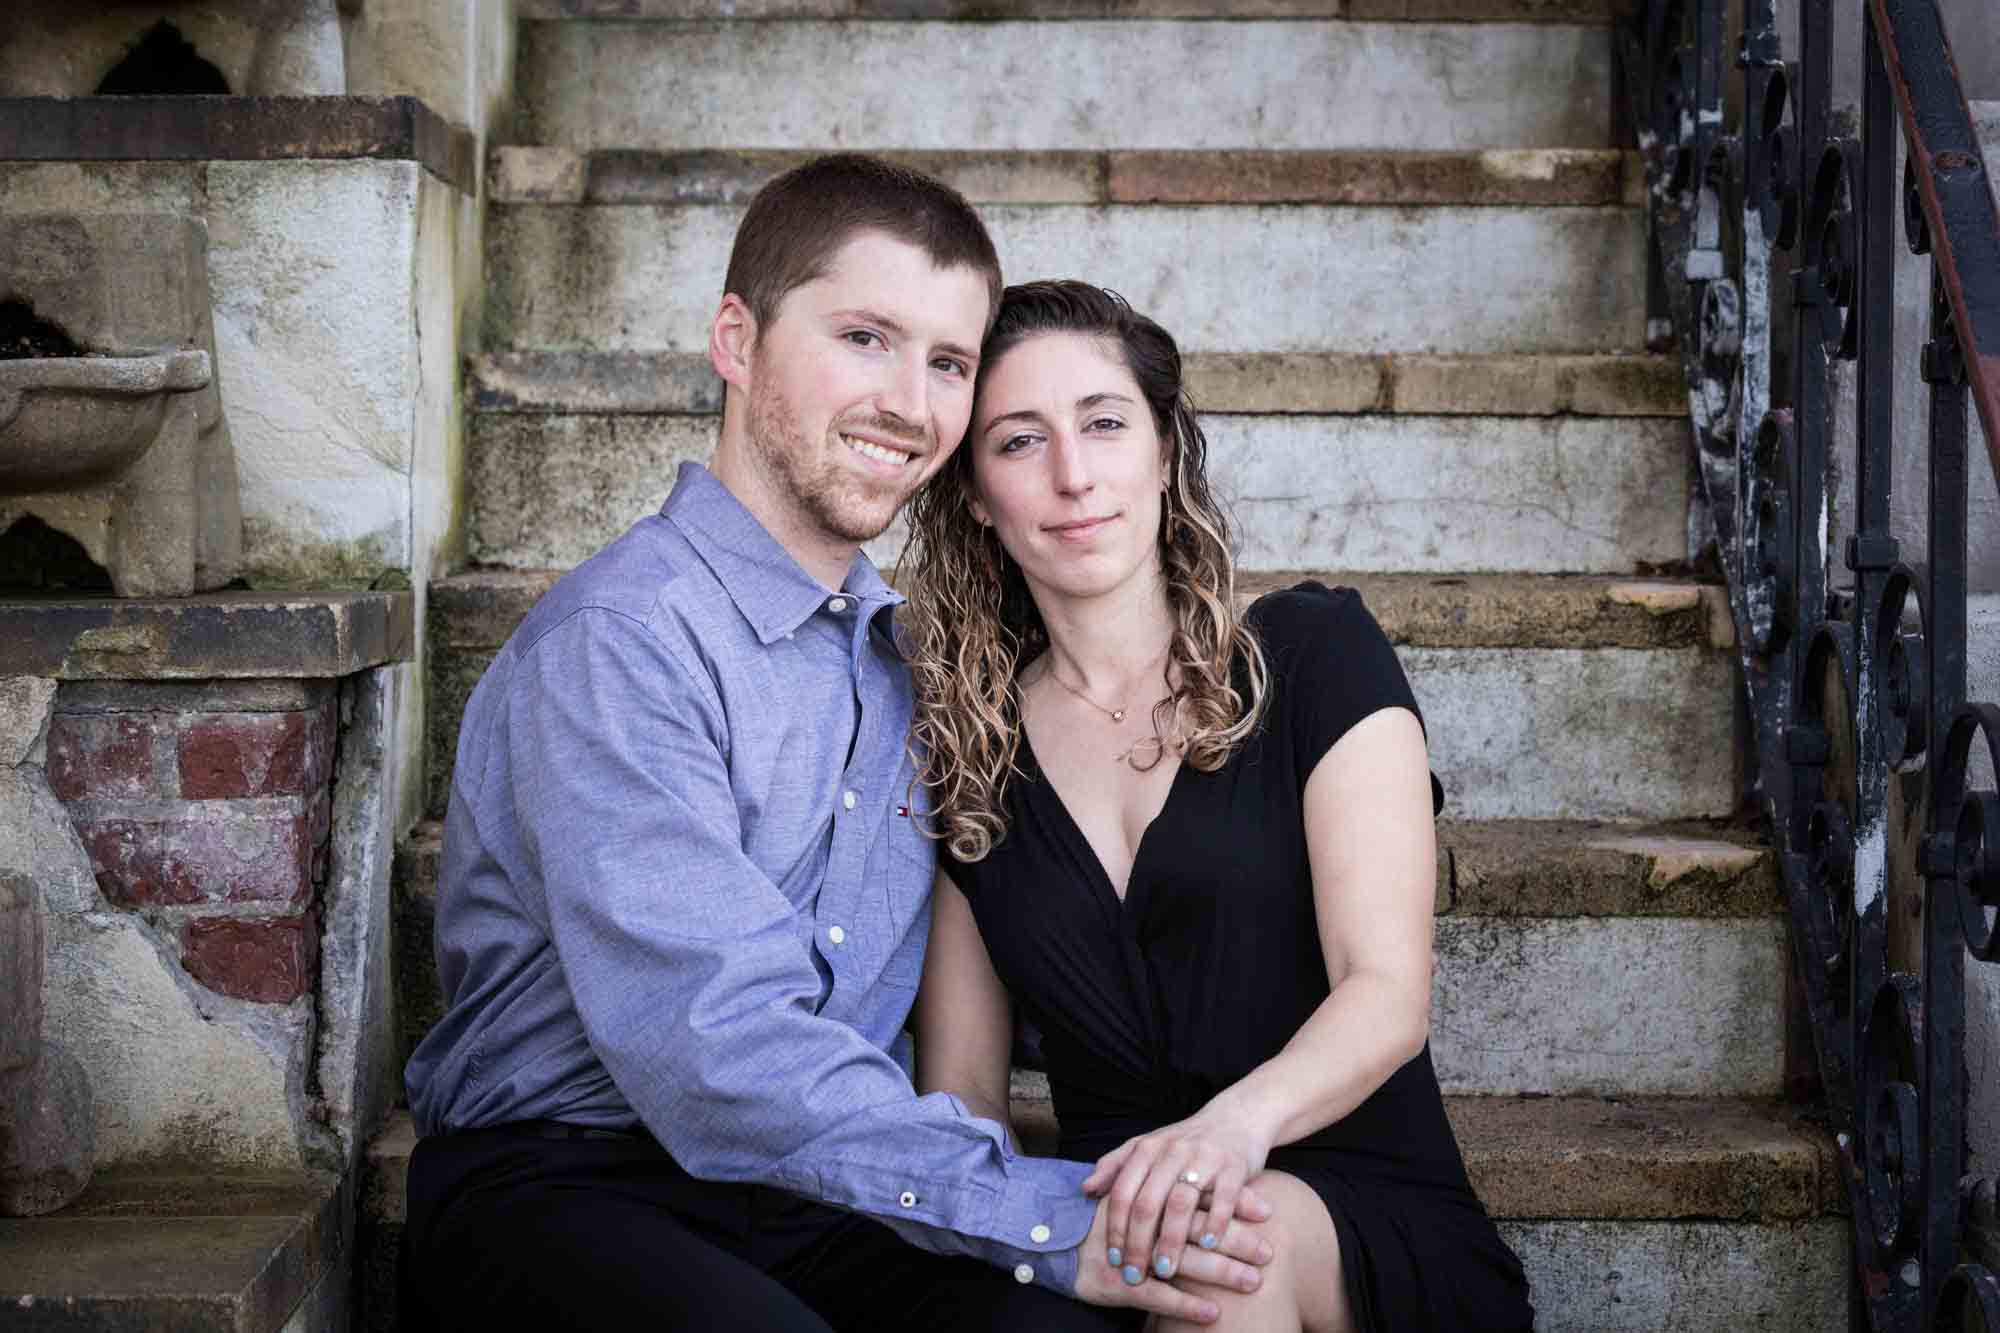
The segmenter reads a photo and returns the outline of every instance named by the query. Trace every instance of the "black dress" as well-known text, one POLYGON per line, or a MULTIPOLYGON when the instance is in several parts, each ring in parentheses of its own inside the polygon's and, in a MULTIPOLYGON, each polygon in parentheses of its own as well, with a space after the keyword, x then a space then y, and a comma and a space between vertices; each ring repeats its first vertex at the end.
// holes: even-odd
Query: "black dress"
MULTIPOLYGON (((1417 709, 1392 648, 1356 592, 1309 583, 1259 599, 1249 617, 1266 655, 1271 687, 1262 726, 1213 774, 1180 767, 1162 810, 1140 840, 1122 904, 1093 850, 1023 746, 1022 771, 1005 792, 1008 834, 982 862, 943 864, 970 902, 991 958, 1022 1016, 1039 1029, 1066 1158, 1092 1161, 1132 1136, 1184 1118, 1279 1051, 1330 992, 1316 921, 1302 813, 1303 788, 1316 763, 1353 724, 1385 705, 1417 709)), ((1379 1333, 1528 1329, 1533 1320, 1523 1271, 1470 1188, 1426 1047, 1340 1122, 1272 1152, 1267 1166, 1296 1175, 1319 1193, 1334 1221, 1357 1327, 1379 1333)))

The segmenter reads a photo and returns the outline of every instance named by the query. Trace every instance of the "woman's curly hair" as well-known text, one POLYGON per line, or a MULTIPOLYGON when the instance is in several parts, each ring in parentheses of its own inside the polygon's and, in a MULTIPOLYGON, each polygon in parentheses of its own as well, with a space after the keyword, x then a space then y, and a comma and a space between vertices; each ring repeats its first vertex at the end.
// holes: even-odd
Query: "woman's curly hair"
MULTIPOLYGON (((960 862, 980 861, 1006 834, 1003 797, 1021 745, 1019 672, 1048 646, 1047 631, 1018 566, 970 510, 973 450, 968 442, 913 498, 908 512, 911 537, 897 564, 897 586, 909 597, 898 624, 917 696, 911 741, 920 780, 932 797, 934 830, 960 862)), ((1184 389, 1181 354, 1171 335, 1114 293, 1075 281, 1043 281, 1008 287, 982 352, 981 382, 1015 346, 1036 336, 1063 332, 1097 338, 1118 350, 1149 406, 1166 454, 1167 478, 1159 541, 1167 598, 1174 625, 1166 675, 1178 685, 1153 711, 1156 734, 1165 738, 1178 719, 1185 763, 1214 772, 1257 724, 1267 687, 1262 649, 1236 609, 1230 527, 1206 480, 1206 441, 1184 389), (1235 687, 1232 668, 1242 663, 1249 697, 1235 687)))

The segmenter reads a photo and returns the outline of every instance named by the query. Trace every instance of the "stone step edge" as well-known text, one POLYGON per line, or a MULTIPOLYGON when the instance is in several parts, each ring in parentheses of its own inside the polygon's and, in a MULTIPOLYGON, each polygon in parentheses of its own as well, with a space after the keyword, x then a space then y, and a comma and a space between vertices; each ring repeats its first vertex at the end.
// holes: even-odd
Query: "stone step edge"
POLYGON ((1461 23, 1498 22, 1566 23, 1597 26, 1628 14, 1632 0, 521 0, 517 17, 525 22, 596 20, 693 21, 759 21, 801 19, 861 19, 952 21, 1142 19, 1246 20, 1271 19, 1348 19, 1358 21, 1461 23))
MULTIPOLYGON (((1239 604, 1306 579, 1356 588, 1393 643, 1412 648, 1727 649, 1735 642, 1724 588, 1717 585, 1619 576, 1487 574, 1388 574, 1317 570, 1242 572, 1237 579, 1239 604)), ((483 570, 463 572, 434 580, 429 587, 428 630, 432 650, 497 650, 562 571, 483 570)))
MULTIPOLYGON (((1438 917, 1534 919, 1629 918, 1733 919, 1777 917, 1784 911, 1775 854, 1744 829, 1701 821, 1632 825, 1571 821, 1444 821, 1438 825, 1438 865, 1434 905, 1438 917)), ((392 882, 395 911, 417 927, 430 922, 442 849, 442 823, 426 819, 397 845, 392 882)))
MULTIPOLYGON (((1688 413, 1684 372, 1674 357, 1640 354, 1463 355, 1302 353, 1192 353, 1185 358, 1186 387, 1198 410, 1209 414, 1296 415, 1579 416, 1629 418, 1682 418, 1688 413)), ((473 354, 465 366, 468 403, 474 412, 494 414, 713 415, 721 411, 722 387, 706 357, 700 353, 526 349, 473 354)))
POLYGON ((59 1212, 39 1217, 0 1219, 0 1295, 13 1316, 34 1327, 263 1331, 300 1326, 321 1327, 330 1294, 323 1287, 350 1248, 355 1206, 353 1177, 314 1171, 220 1170, 173 1162, 156 1166, 117 1166, 98 1172, 81 1197, 59 1212))
MULTIPOLYGON (((1836 1214, 1843 1209, 1832 1136, 1786 1105, 1734 1099, 1453 1097, 1445 1100, 1475 1189, 1494 1217, 1507 1220, 1696 1221, 1782 1222, 1836 1214)), ((398 1110, 368 1147, 362 1174, 362 1216, 378 1224, 399 1224, 405 1219, 407 1162, 417 1137, 408 1111, 398 1110)), ((1031 1150, 1052 1148, 1054 1123, 1044 1075, 1016 1070, 1012 1109, 1017 1131, 1031 1150)))
MULTIPOLYGON (((1542 149, 1448 151, 1298 150, 919 151, 882 149, 879 155, 940 178, 980 205, 1244 204, 1253 205, 1637 207, 1644 203, 1644 175, 1637 153, 1616 149, 1542 149)), ((560 145, 497 145, 488 153, 488 201, 514 205, 741 205, 777 174, 816 155, 815 150, 663 151, 636 149, 583 150, 560 145)))

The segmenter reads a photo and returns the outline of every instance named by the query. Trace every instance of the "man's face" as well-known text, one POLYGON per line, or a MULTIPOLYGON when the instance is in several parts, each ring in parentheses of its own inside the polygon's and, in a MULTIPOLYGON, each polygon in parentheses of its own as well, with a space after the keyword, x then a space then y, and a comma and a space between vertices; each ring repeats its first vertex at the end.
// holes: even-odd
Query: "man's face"
POLYGON ((783 512, 772 517, 803 539, 831 546, 863 543, 884 532, 908 497, 945 462, 964 434, 971 410, 977 353, 989 310, 990 292, 984 277, 969 267, 938 269, 920 248, 869 230, 855 235, 838 251, 824 276, 789 292, 757 339, 748 393, 750 446, 769 482, 768 495, 783 512))

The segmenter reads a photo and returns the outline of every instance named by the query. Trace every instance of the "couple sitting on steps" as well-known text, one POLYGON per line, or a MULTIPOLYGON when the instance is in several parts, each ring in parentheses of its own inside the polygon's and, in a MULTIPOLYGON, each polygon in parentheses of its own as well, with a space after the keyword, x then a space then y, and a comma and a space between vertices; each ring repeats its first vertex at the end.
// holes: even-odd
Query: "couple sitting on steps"
POLYGON ((1523 1273, 1469 1187, 1428 1052, 1436 790, 1414 701, 1390 645, 1355 593, 1307 583, 1238 608, 1229 538, 1172 337, 1109 293, 1069 280, 1002 288, 993 243, 966 201, 932 180, 869 158, 837 155, 794 169, 758 194, 738 231, 708 350, 727 392, 712 466, 684 464, 664 505, 551 589, 485 672, 464 716, 446 827, 435 940, 448 1010, 407 1069, 421 1140, 411 1161, 402 1304, 406 1327, 694 1330, 1517 1330, 1532 1325, 1523 1273), (1007 1123, 1015 1015, 1038 1027, 1061 1128, 1060 1157, 1023 1156, 1007 1123), (909 503, 911 539, 893 592, 861 550, 909 503))

